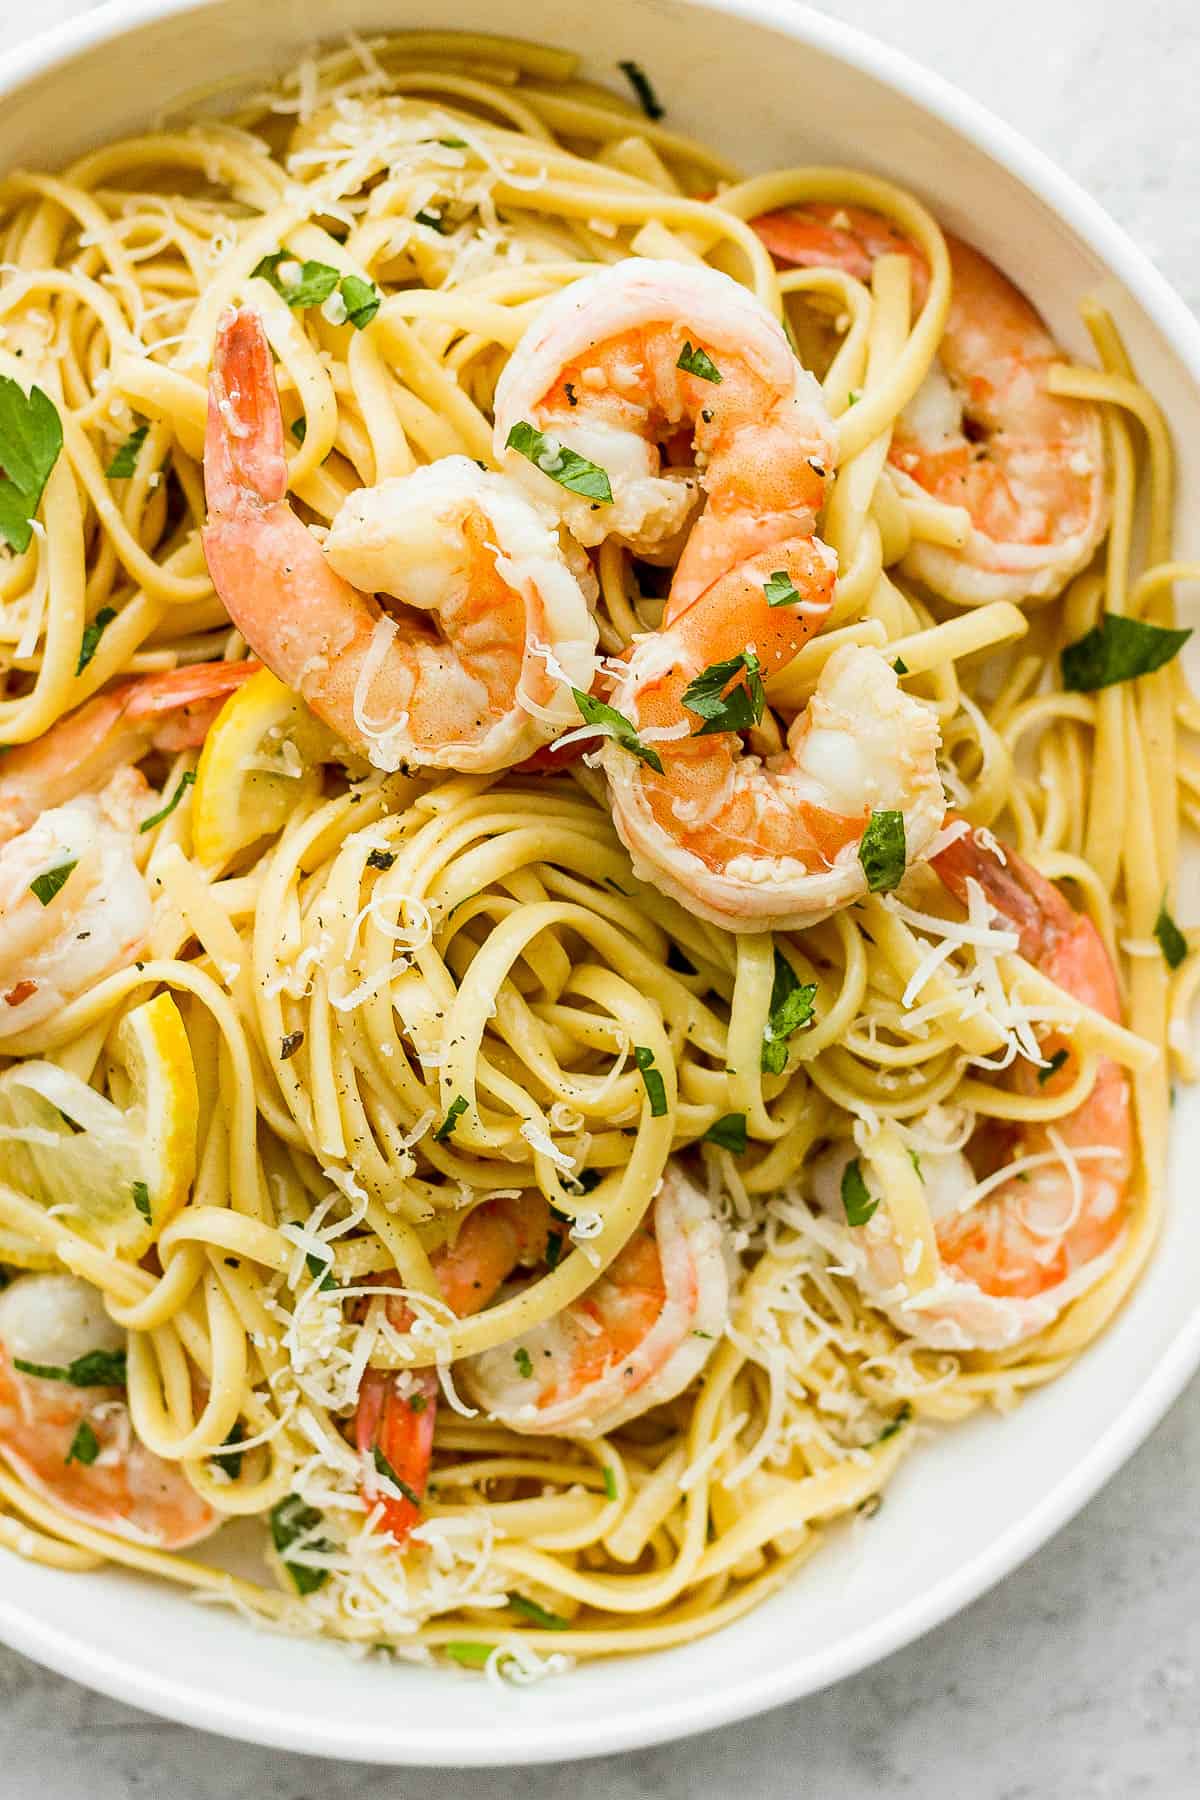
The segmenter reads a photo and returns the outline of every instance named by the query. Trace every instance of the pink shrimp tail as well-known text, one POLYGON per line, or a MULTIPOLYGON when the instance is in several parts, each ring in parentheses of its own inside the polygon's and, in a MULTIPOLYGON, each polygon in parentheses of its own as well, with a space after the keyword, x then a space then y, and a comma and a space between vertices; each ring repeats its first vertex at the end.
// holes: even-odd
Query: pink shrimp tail
POLYGON ((287 490, 287 471, 282 422, 270 348, 259 314, 249 308, 227 310, 219 322, 210 387, 204 458, 205 493, 210 512, 219 516, 256 499, 264 506, 283 501, 287 490))
POLYGON ((256 660, 235 663, 211 662, 186 666, 155 676, 136 678, 113 692, 115 696, 128 696, 122 711, 131 723, 159 721, 152 726, 151 744, 156 749, 171 752, 200 746, 227 697, 262 666, 256 660))

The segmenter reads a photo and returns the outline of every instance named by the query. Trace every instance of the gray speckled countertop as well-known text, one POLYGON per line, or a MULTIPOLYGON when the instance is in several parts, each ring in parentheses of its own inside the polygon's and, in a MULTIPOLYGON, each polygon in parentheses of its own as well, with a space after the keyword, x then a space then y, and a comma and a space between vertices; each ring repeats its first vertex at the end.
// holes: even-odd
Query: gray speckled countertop
MULTIPOLYGON (((584 1765, 528 1770, 519 1777, 526 1800, 563 1800, 582 1791, 617 1800, 722 1800, 737 1791, 755 1800, 803 1794, 821 1800, 918 1795, 925 1800, 1134 1800, 1179 1800, 1200 1795, 1200 1545, 1194 1496, 1200 1461, 1200 1387, 1193 1384, 1146 1446, 1087 1510, 1017 1574, 958 1618, 856 1680, 755 1721, 679 1745, 584 1765)), ((818 9, 867 28, 936 67, 1047 149, 1127 227, 1193 305, 1200 305, 1200 223, 1195 170, 1200 151, 1200 7, 1192 0, 999 0, 830 0, 818 9)), ((0 1800, 137 1800, 223 1800, 232 1791, 256 1800, 453 1800, 487 1787, 512 1793, 512 1777, 352 1767, 229 1745, 101 1698, 0 1649, 0 1800)), ((80 9, 82 0, 45 0, 35 9, 0 0, 11 33, 80 9)))

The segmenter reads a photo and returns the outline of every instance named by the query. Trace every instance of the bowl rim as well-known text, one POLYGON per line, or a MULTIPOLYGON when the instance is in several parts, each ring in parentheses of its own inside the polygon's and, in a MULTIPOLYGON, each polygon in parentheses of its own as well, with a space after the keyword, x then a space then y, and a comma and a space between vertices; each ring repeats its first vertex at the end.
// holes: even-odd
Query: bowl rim
MULTIPOLYGON (((510 1728, 492 1742, 448 1743, 444 1727, 427 1728, 414 1718, 378 1731, 359 1716, 339 1728, 251 1700, 199 1693, 161 1668, 140 1665, 86 1643, 0 1596, 0 1640, 37 1662, 120 1701, 180 1723, 248 1742, 315 1756, 426 1767, 515 1766, 597 1756, 678 1740, 757 1715, 847 1678, 914 1641, 979 1598, 1041 1547, 1085 1505, 1149 1435, 1200 1365, 1200 1313, 1197 1308, 1127 1406, 1109 1424, 1075 1468, 986 1548, 917 1598, 844 1638, 816 1673, 801 1662, 740 1680, 732 1670, 721 1686, 661 1705, 637 1701, 590 1721, 556 1727, 552 1714, 535 1719, 515 1711, 510 1728)), ((945 78, 865 31, 790 0, 684 0, 704 10, 777 30, 897 91, 989 156, 1071 227, 1138 302, 1200 386, 1200 323, 1141 248, 1078 183, 1022 134, 945 78)), ((204 9, 211 0, 105 0, 0 53, 0 101, 57 65, 153 21, 204 9)))

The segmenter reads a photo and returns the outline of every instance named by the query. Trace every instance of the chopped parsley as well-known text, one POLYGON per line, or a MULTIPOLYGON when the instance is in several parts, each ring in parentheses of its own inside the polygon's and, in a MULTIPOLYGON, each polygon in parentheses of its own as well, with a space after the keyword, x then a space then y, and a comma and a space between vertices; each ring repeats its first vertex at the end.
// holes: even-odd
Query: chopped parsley
POLYGON ((676 364, 677 369, 711 383, 721 383, 723 378, 717 366, 701 347, 692 345, 691 341, 685 341, 676 364))
POLYGON ((219 1465, 233 1481, 240 1477, 245 1453, 237 1447, 242 1444, 245 1436, 241 1420, 235 1421, 223 1442, 223 1449, 211 1453, 210 1461, 219 1465))
POLYGON ((1179 967, 1188 955, 1188 946, 1186 938, 1167 909, 1165 891, 1154 926, 1154 934, 1168 967, 1173 970, 1179 967))
POLYGON ((662 1074, 656 1069, 653 1051, 648 1046, 634 1046, 635 1063, 642 1076, 652 1117, 665 1116, 668 1110, 665 1086, 662 1074))
POLYGON ((561 444, 557 439, 548 437, 527 421, 519 421, 512 426, 506 441, 506 448, 514 449, 548 477, 564 488, 597 503, 611 504, 613 499, 609 476, 604 469, 561 444))
POLYGON ((508 1604, 510 1608, 541 1627, 552 1630, 569 1630, 569 1621, 561 1616, 544 1608, 534 1601, 519 1593, 513 1592, 508 1595, 508 1604))
POLYGON ((163 822, 172 814, 179 804, 187 788, 196 781, 195 771, 184 771, 173 795, 166 805, 141 823, 138 831, 144 834, 163 822))
POLYGON ((425 1394, 417 1392, 408 1397, 408 1403, 411 1414, 418 1415, 427 1410, 428 1402, 425 1394))
POLYGON ((907 856, 903 813, 897 810, 872 811, 859 846, 859 860, 866 877, 868 890, 873 893, 890 891, 898 885, 905 872, 907 856))
POLYGON ((453 229, 441 214, 423 208, 414 214, 414 222, 433 230, 440 235, 446 235, 453 229))
POLYGON ((918 1152, 909 1146, 907 1152, 915 1172, 919 1179, 924 1183, 924 1177, 920 1159, 918 1152))
POLYGON ((467 141, 458 137, 443 137, 436 140, 437 143, 443 147, 454 149, 466 149, 469 147, 467 141))
POLYGON ((91 622, 83 630, 75 675, 80 675, 93 658, 95 654, 102 636, 107 627, 118 615, 113 607, 102 607, 91 622))
POLYGON ((801 984, 790 963, 775 947, 773 980, 767 1020, 764 1026, 760 1068, 764 1074, 782 1075, 787 1063, 787 1040, 798 1030, 809 1025, 813 1018, 813 1005, 817 991, 815 983, 801 984))
POLYGON ((17 553, 27 549, 33 536, 32 524, 46 484, 62 448, 62 427, 59 413, 47 395, 34 385, 27 396, 18 382, 7 376, 0 376, 0 534, 17 553))
POLYGON ((149 427, 148 423, 143 423, 132 431, 119 447, 105 473, 109 479, 128 479, 134 475, 139 452, 148 434, 149 427))
POLYGON ((454 1134, 459 1118, 467 1111, 468 1105, 467 1098, 460 1094, 453 1099, 443 1121, 434 1133, 434 1141, 445 1142, 454 1134))
POLYGON ((897 656, 894 661, 892 667, 897 676, 902 676, 906 675, 910 672, 908 666, 904 661, 902 657, 897 656))
POLYGON ((338 271, 330 265, 312 260, 301 261, 284 246, 278 251, 263 257, 252 271, 252 276, 266 279, 291 309, 301 309, 322 304, 337 288, 339 281, 338 271), (283 270, 295 267, 295 274, 284 277, 283 270))
POLYGON ((712 1143, 738 1156, 745 1153, 747 1146, 746 1115, 742 1113, 731 1113, 716 1120, 703 1135, 703 1141, 712 1143))
POLYGON ((148 1225, 152 1222, 152 1211, 148 1184, 142 1180, 137 1180, 132 1183, 132 1195, 135 1208, 148 1225))
POLYGON ((122 1349, 113 1351, 97 1350, 86 1353, 67 1365, 41 1364, 14 1357, 13 1366, 22 1372, 44 1380, 54 1380, 81 1387, 104 1386, 122 1387, 126 1385, 126 1351, 122 1349))
POLYGON ((74 1434, 67 1454, 64 1460, 67 1465, 76 1462, 89 1467, 95 1463, 100 1453, 100 1445, 92 1426, 84 1419, 79 1424, 74 1434))
POLYGON ((298 1592, 302 1597, 319 1589, 328 1578, 328 1570, 304 1565, 289 1560, 287 1552, 302 1540, 309 1540, 304 1547, 317 1552, 329 1552, 333 1547, 326 1538, 313 1538, 322 1521, 321 1512, 307 1505, 297 1494, 292 1493, 277 1503, 269 1515, 273 1545, 298 1592))
POLYGON ((841 1198, 847 1222, 852 1227, 864 1226, 874 1215, 880 1202, 878 1198, 872 1196, 866 1186, 858 1158, 853 1158, 845 1167, 841 1182, 841 1198))
POLYGON ((704 721, 695 736, 746 729, 761 722, 765 707, 765 694, 758 660, 753 650, 748 648, 730 659, 710 665, 689 683, 683 694, 683 705, 704 721), (743 673, 745 678, 726 692, 730 682, 743 673))
POLYGON ((340 285, 341 298, 345 304, 347 321, 357 330, 362 330, 371 322, 380 309, 382 297, 377 287, 371 282, 354 275, 348 275, 342 278, 340 285))
POLYGON ((607 1498, 611 1501, 615 1501, 618 1496, 618 1488, 614 1470, 606 1464, 602 1470, 604 1489, 607 1498))
POLYGON ((377 1445, 372 1452, 374 1465, 377 1473, 392 1484, 410 1504, 419 1509, 422 1505, 421 1498, 411 1486, 399 1476, 381 1449, 377 1445))
POLYGON ((650 80, 637 62, 626 59, 619 61, 618 66, 629 82, 644 113, 650 120, 655 121, 664 116, 664 108, 658 99, 650 80))
POLYGON ((520 1346, 513 1352, 513 1359, 519 1374, 522 1378, 527 1380, 531 1378, 533 1373, 533 1363, 528 1351, 524 1346, 520 1346))
POLYGON ((396 860, 396 853, 381 849, 372 849, 366 858, 366 866, 381 871, 387 871, 393 866, 396 860))
POLYGON ((874 1441, 876 1445, 881 1444, 896 1436, 899 1432, 912 1418, 912 1406, 906 1401, 894 1417, 885 1425, 874 1441))
POLYGON ((318 1291, 323 1292, 336 1289, 338 1285, 333 1273, 332 1257, 323 1258, 312 1251, 305 1254, 305 1262, 308 1273, 313 1280, 318 1282, 318 1291))
POLYGON ((764 592, 769 605, 773 607, 797 603, 801 598, 790 577, 784 569, 773 573, 764 585, 764 592))
POLYGON ((1069 691, 1090 692, 1151 673, 1173 659, 1191 635, 1191 630, 1163 628, 1140 620, 1105 612, 1101 622, 1081 638, 1063 649, 1060 659, 1064 688, 1069 691))
POLYGON ((71 874, 78 864, 78 859, 74 859, 42 872, 29 885, 29 891, 33 893, 43 907, 48 906, 63 887, 71 874))
POLYGON ((296 1054, 303 1044, 305 1036, 303 1029, 298 1029, 283 1036, 280 1041, 280 1061, 286 1061, 296 1054))
POLYGON ((624 715, 606 702, 575 688, 571 688, 579 713, 589 725, 607 728, 605 735, 611 736, 616 743, 636 756, 659 774, 664 774, 662 761, 657 752, 643 743, 633 723, 624 715))
POLYGON ((307 421, 305 415, 299 415, 291 424, 289 428, 292 435, 298 444, 302 445, 305 441, 307 432, 307 421))
POLYGON ((1068 1058, 1068 1051, 1063 1047, 1054 1052, 1044 1067, 1039 1068, 1037 1078, 1040 1085, 1044 1085, 1057 1071, 1063 1067, 1068 1058))

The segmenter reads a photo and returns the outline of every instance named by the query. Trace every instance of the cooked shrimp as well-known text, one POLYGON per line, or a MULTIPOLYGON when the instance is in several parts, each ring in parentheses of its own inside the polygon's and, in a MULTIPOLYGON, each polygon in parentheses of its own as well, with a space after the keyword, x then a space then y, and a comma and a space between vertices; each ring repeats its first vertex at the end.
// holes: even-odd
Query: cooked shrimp
POLYGON ((603 1275, 572 1305, 524 1333, 518 1345, 502 1344, 469 1360, 462 1369, 464 1386, 478 1404, 517 1432, 592 1437, 609 1431, 683 1392, 701 1370, 728 1321, 729 1283, 722 1230, 707 1198, 671 1163, 645 1220, 603 1275))
POLYGON ((257 665, 210 663, 123 682, 66 716, 40 738, 7 753, 0 778, 0 1045, 38 1024, 107 975, 132 961, 150 933, 152 903, 136 857, 140 826, 163 802, 133 764, 153 749, 169 753, 200 744, 221 703, 257 665))
POLYGON ((721 579, 657 633, 636 641, 611 696, 614 706, 629 718, 662 765, 661 775, 615 740, 601 750, 616 827, 639 872, 700 916, 729 930, 799 929, 860 896, 867 885, 858 850, 873 811, 902 812, 907 862, 919 857, 941 824, 945 804, 936 764, 938 729, 932 713, 901 690, 888 660, 875 649, 843 647, 828 660, 811 700, 789 728, 786 753, 764 758, 746 752, 736 729, 713 729, 690 709, 687 687, 706 670, 725 662, 731 685, 748 681, 745 665, 727 666, 749 646, 765 680, 785 666, 828 613, 834 582, 831 554, 816 539, 803 539, 760 555, 721 579), (767 586, 784 574, 798 599, 772 606, 767 586))
MULTIPOLYGON (((951 1349, 1002 1349, 1036 1334, 1105 1273, 1114 1260, 1126 1223, 1133 1156, 1131 1085, 1123 1068, 1101 1058, 1090 1094, 1072 1113, 1054 1120, 1009 1127, 988 1121, 967 1149, 921 1150, 920 1164, 942 1268, 941 1279, 920 1294, 908 1294, 883 1203, 868 1224, 849 1233, 862 1251, 864 1288, 902 1329, 923 1343, 951 1349), (990 1175, 1003 1178, 972 1201, 978 1183, 990 1175)), ((1099 1013, 1120 1020, 1116 973, 1092 919, 1074 911, 1056 888, 1007 848, 1001 857, 968 834, 940 851, 931 863, 949 890, 965 902, 972 881, 1019 935, 1019 950, 1060 986, 1099 1013)), ((1017 1092, 1049 1098, 1078 1078, 1077 1056, 1070 1039, 1053 1032, 1040 1043, 1045 1065, 1019 1061, 1008 1080, 1017 1092)), ((819 1199, 840 1213, 840 1179, 851 1152, 840 1146, 824 1158, 813 1180, 819 1199)))
POLYGON ((125 1334, 108 1317, 99 1294, 90 1284, 65 1273, 22 1276, 0 1295, 0 1451, 29 1487, 67 1515, 120 1537, 166 1550, 181 1549, 212 1533, 221 1520, 193 1489, 180 1467, 149 1451, 134 1434, 123 1384, 103 1377, 121 1372, 98 1363, 96 1352, 112 1363, 125 1348, 125 1334), (18 1363, 56 1371, 52 1376, 35 1375, 18 1363))
MULTIPOLYGON (((384 1527, 400 1543, 419 1520, 431 1459, 439 1384, 433 1370, 392 1372, 368 1367, 361 1382, 354 1424, 355 1446, 369 1459, 362 1489, 369 1505, 381 1504, 384 1527)), ((545 1256, 549 1221, 549 1208, 541 1194, 531 1193, 485 1202, 470 1213, 454 1241, 431 1258, 444 1303, 461 1318, 484 1307, 519 1264, 534 1264, 545 1256)), ((409 1307, 395 1295, 385 1302, 388 1321, 395 1331, 407 1331, 414 1319, 409 1307)))
POLYGON ((535 508, 511 482, 457 456, 350 495, 331 525, 324 549, 288 505, 282 422, 267 340, 257 314, 246 310, 226 314, 217 337, 204 462, 209 519, 202 540, 217 593, 254 650, 344 741, 390 772, 406 765, 484 772, 511 766, 578 721, 569 686, 591 686, 597 633, 586 596, 596 591, 586 557, 563 542, 552 518, 535 508), (395 612, 379 607, 376 590, 402 603, 395 612))
MULTIPOLYGON (((1106 530, 1108 505, 1101 415, 1098 406, 1050 392, 1049 373, 1062 354, 1029 301, 989 260, 963 242, 947 236, 953 282, 951 304, 939 352, 924 382, 898 420, 888 459, 901 480, 969 513, 973 529, 961 551, 916 540, 903 560, 906 572, 946 598, 963 605, 1054 597, 1088 561, 1106 530)), ((866 209, 806 206, 753 221, 769 250, 787 264, 831 264, 866 279, 877 256, 904 251, 914 260, 914 299, 922 300, 928 274, 922 257, 884 218, 866 209)))
POLYGON ((676 612, 734 566, 773 544, 811 536, 832 468, 831 428, 818 385, 797 361, 777 320, 740 284, 712 269, 635 258, 622 261, 566 287, 543 307, 507 362, 495 395, 495 449, 504 466, 556 510, 580 542, 592 546, 614 535, 639 554, 659 552, 684 528, 698 504, 694 476, 663 470, 662 445, 689 428, 706 509, 691 530, 673 580, 670 605, 676 612), (611 505, 575 493, 557 481, 565 449, 605 472, 612 494, 611 505), (525 424, 543 436, 535 461, 508 445, 515 428, 525 424))

